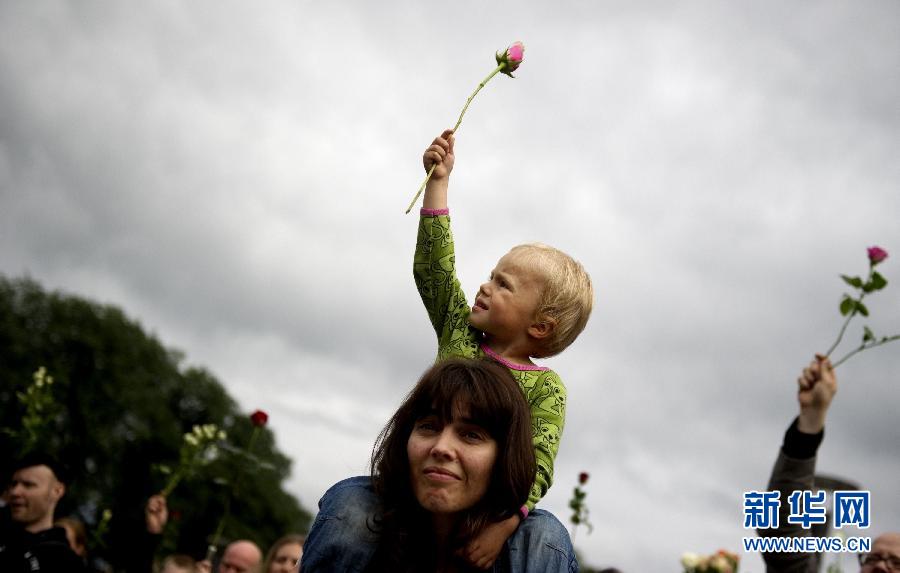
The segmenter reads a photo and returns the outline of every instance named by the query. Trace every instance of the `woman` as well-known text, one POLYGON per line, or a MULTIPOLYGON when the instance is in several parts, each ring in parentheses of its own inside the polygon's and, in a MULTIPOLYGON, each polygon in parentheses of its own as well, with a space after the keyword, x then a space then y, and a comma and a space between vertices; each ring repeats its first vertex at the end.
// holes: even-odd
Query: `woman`
POLYGON ((72 551, 84 560, 87 561, 87 532, 84 523, 79 519, 72 517, 63 517, 58 519, 54 523, 55 526, 62 527, 65 531, 67 540, 72 551))
MULTIPOLYGON (((493 362, 454 359, 440 362, 426 372, 379 435, 371 460, 371 477, 350 478, 333 486, 320 501, 320 509, 304 549, 302 569, 305 573, 320 571, 469 571, 458 552, 489 523, 514 516, 525 501, 535 473, 530 414, 525 398, 508 370, 493 362)), ((494 565, 494 571, 522 571, 527 570, 554 571, 578 570, 567 531, 551 514, 536 509, 519 527, 494 565)))
POLYGON ((270 548, 266 557, 262 571, 265 573, 292 573, 297 571, 297 566, 303 551, 304 536, 296 534, 290 534, 282 537, 275 542, 270 548))

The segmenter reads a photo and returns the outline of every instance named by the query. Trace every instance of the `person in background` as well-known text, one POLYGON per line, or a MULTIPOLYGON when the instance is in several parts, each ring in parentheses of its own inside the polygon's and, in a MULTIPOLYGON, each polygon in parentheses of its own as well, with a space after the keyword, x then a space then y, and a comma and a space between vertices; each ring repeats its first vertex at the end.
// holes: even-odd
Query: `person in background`
POLYGON ((3 494, 7 512, 0 519, 0 571, 6 572, 29 571, 52 571, 85 572, 85 562, 70 548, 65 529, 53 525, 54 514, 57 504, 66 492, 65 473, 61 466, 51 457, 43 454, 31 454, 19 460, 13 467, 13 473, 3 494))
POLYGON ((174 554, 166 557, 162 562, 160 573, 197 573, 196 563, 194 559, 188 555, 178 554, 174 554))
POLYGON ((224 551, 220 562, 217 569, 218 573, 259 573, 262 559, 262 553, 260 549, 254 542, 247 540, 238 540, 229 544, 224 551))
POLYGON ((132 559, 127 563, 125 568, 128 573, 151 573, 155 571, 155 554, 162 540, 163 534, 168 521, 169 513, 166 498, 159 493, 150 497, 145 505, 145 528, 133 539, 133 546, 132 559))
POLYGON ((84 560, 87 560, 87 532, 84 523, 78 519, 70 516, 60 518, 55 521, 54 525, 63 528, 66 533, 66 537, 73 552, 84 560))
POLYGON ((298 570, 297 567, 303 552, 303 544, 306 538, 302 535, 296 534, 289 534, 279 539, 272 545, 267 554, 264 564, 263 573, 292 573, 298 570))
MULTIPOLYGON (((818 353, 797 379, 798 388, 797 397, 799 408, 798 416, 787 430, 768 484, 768 491, 780 491, 782 503, 779 509, 779 526, 774 529, 759 529, 758 534, 764 537, 793 537, 808 536, 811 532, 798 524, 787 523, 791 505, 786 501, 793 491, 814 490, 814 479, 817 451, 824 437, 824 429, 828 410, 837 391, 837 380, 831 363, 826 356, 818 353)), ((871 552, 859 555, 860 573, 900 573, 900 532, 889 532, 876 537, 872 544, 871 552)), ((815 553, 779 553, 771 552, 762 554, 769 573, 816 573, 819 568, 819 555, 815 553)))

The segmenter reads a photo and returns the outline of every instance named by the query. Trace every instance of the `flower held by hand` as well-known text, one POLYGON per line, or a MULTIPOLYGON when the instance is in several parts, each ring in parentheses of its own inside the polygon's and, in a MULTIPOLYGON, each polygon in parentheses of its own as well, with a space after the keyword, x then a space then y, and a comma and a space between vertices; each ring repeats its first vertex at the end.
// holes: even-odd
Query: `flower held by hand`
POLYGON ((185 433, 179 454, 180 462, 174 472, 166 466, 159 466, 159 469, 166 473, 172 473, 167 484, 160 494, 164 497, 168 497, 181 480, 192 475, 198 466, 209 464, 218 454, 217 444, 227 439, 226 433, 213 424, 205 424, 203 425, 194 425, 191 432, 185 433))
MULTIPOLYGON (((888 281, 874 268, 888 257, 887 251, 877 246, 867 248, 867 254, 869 261, 869 273, 865 280, 859 276, 840 275, 847 285, 857 290, 857 296, 853 297, 849 294, 844 294, 839 307, 841 315, 846 317, 835 341, 825 355, 830 356, 840 343, 849 323, 856 314, 868 317, 869 311, 862 301, 867 295, 883 289, 887 286, 888 281)), ((857 353, 867 349, 900 339, 900 335, 877 337, 868 326, 864 326, 862 342, 857 348, 851 351, 833 364, 835 368, 857 353)))
MULTIPOLYGON (((511 72, 515 71, 521 64, 524 56, 524 45, 521 41, 516 41, 508 47, 504 54, 495 53, 495 58, 497 62, 497 66, 476 88, 467 100, 461 112, 455 125, 452 130, 455 134, 458 130, 464 115, 471 102, 477 94, 496 74, 501 72, 510 77, 514 77, 511 72)), ((428 172, 426 176, 405 212, 408 214, 420 196, 432 175, 437 164, 435 163, 428 172)))
POLYGON ((888 257, 888 253, 883 249, 877 246, 874 246, 867 249, 869 259, 872 266, 874 266, 886 259, 888 257))
POLYGON ((512 72, 516 70, 522 62, 524 55, 524 43, 517 41, 510 45, 503 54, 496 53, 495 58, 498 66, 503 65, 501 72, 513 78, 512 72))

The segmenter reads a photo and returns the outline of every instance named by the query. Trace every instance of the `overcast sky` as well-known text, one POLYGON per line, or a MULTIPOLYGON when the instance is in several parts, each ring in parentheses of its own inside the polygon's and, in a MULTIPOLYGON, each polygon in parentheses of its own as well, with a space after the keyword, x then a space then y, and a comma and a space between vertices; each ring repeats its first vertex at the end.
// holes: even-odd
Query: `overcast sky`
MULTIPOLYGON (((330 483, 364 472, 375 435, 434 356, 435 340, 410 273, 418 217, 402 213, 422 178, 421 152, 442 129, 452 126, 467 96, 494 65, 493 52, 522 39, 527 53, 515 80, 499 75, 475 98, 458 135, 450 197, 461 282, 473 294, 499 257, 515 244, 538 240, 562 248, 583 262, 596 284, 596 309, 584 334, 562 355, 546 361, 568 384, 569 408, 553 486, 542 505, 568 524, 567 502, 580 471, 591 472, 587 499, 595 529, 577 533, 575 544, 591 566, 616 565, 627 571, 676 571, 682 551, 741 550, 743 491, 764 488, 784 430, 796 412, 795 379, 813 353, 829 347, 840 327, 841 275, 867 272, 866 247, 877 244, 896 254, 880 267, 890 286, 870 299, 868 324, 879 335, 900 333, 900 5, 896 0, 797 2, 413 2, 6 2, 0 3, 0 274, 33 277, 45 286, 118 306, 193 364, 211 369, 245 410, 267 409, 280 448, 295 461, 287 485, 310 511, 330 483)), ((856 481, 872 491, 873 534, 900 529, 900 350, 900 343, 861 354, 838 370, 840 386, 819 458, 819 470, 856 481)), ((853 322, 843 350, 860 341, 862 321, 853 322)), ((761 571, 759 557, 746 554, 743 571, 761 571)))

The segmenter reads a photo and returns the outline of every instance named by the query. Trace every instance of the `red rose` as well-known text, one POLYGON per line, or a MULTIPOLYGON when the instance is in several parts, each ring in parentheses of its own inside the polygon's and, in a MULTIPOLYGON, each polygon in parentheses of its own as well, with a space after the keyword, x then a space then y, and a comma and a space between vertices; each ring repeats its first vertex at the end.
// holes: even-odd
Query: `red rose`
POLYGON ((873 266, 881 262, 887 258, 889 254, 885 250, 877 246, 874 246, 867 249, 870 262, 873 266))
POLYGON ((590 475, 586 472, 581 472, 579 475, 579 484, 585 484, 588 480, 590 475))
POLYGON ((261 427, 265 426, 268 420, 268 414, 261 410, 257 410, 251 414, 250 418, 253 425, 257 427, 261 427))

